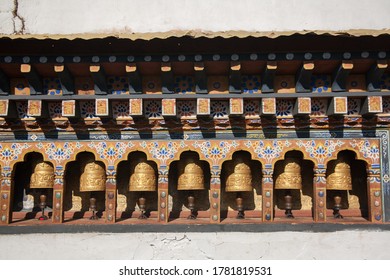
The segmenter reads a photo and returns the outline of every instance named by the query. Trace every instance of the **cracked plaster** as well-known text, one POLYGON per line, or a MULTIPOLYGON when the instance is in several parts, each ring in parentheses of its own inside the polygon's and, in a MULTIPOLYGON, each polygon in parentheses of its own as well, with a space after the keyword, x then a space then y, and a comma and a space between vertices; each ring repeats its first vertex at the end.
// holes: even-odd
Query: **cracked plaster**
POLYGON ((284 259, 298 259, 302 260, 319 259, 390 259, 390 231, 340 231, 338 232, 317 233, 307 232, 291 232, 255 233, 235 232, 195 233, 191 232, 183 233, 118 233, 114 234, 100 233, 50 234, 0 235, 0 259, 112 259, 165 260, 188 259, 208 260, 261 259, 267 260, 284 259))

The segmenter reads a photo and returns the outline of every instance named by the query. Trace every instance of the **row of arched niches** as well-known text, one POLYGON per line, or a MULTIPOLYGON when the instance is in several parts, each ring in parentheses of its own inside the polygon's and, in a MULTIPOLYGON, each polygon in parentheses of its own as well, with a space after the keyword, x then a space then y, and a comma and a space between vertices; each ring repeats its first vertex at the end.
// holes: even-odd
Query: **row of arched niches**
MULTIPOLYGON (((212 178, 209 164, 199 159, 198 153, 192 150, 181 153, 180 160, 172 162, 169 166, 167 196, 167 212, 169 216, 168 222, 187 219, 200 221, 209 219, 211 209, 218 208, 221 223, 225 220, 261 221, 263 208, 270 205, 264 205, 262 186, 264 181, 261 162, 251 158, 251 153, 244 151, 236 151, 232 158, 223 162, 220 177, 219 199, 210 189, 212 178)), ((119 163, 116 172, 116 222, 144 220, 152 222, 159 219, 159 207, 163 207, 159 197, 158 167, 155 162, 147 159, 145 153, 137 151, 129 154, 127 159, 119 163)), ((91 152, 80 152, 75 160, 67 163, 64 174, 63 205, 64 221, 96 219, 102 221, 106 220, 106 168, 103 162, 97 161, 91 152)), ((356 154, 348 149, 339 152, 336 160, 329 161, 326 167, 326 214, 329 220, 335 221, 339 218, 350 219, 367 219, 369 206, 368 200, 366 162, 356 159, 356 154)), ((293 150, 286 153, 284 157, 275 163, 272 177, 273 185, 273 203, 274 219, 313 220, 313 186, 315 178, 313 162, 303 158, 301 151, 293 150)), ((35 152, 26 154, 23 162, 16 163, 12 172, 12 206, 13 222, 29 219, 33 220, 38 218, 42 220, 52 216, 55 198, 52 190, 55 178, 53 164, 43 161, 42 154, 35 152)))

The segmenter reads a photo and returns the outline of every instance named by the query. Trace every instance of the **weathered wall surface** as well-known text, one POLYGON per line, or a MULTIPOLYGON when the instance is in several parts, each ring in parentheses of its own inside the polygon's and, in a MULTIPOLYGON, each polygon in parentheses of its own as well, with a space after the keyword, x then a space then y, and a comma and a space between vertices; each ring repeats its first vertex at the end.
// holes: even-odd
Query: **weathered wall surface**
POLYGON ((249 233, 227 232, 205 233, 119 233, 112 234, 102 233, 51 234, 0 235, 0 259, 74 259, 77 251, 77 259, 143 259, 147 260, 170 259, 245 259, 269 259, 273 260, 284 259, 298 259, 302 260, 323 259, 390 259, 390 232, 364 231, 338 231, 340 232, 314 233, 305 232, 249 233))
POLYGON ((0 0, 0 33, 5 35, 20 34, 43 34, 56 35, 83 34, 87 33, 105 35, 139 33, 157 33, 174 31, 179 32, 223 32, 236 31, 259 32, 274 32, 324 30, 337 32, 342 30, 363 29, 378 30, 390 28, 390 18, 388 14, 390 7, 390 1, 386 0, 329 0, 325 1, 297 0, 284 1, 280 0, 210 0, 206 1, 192 0, 82 0, 33 0, 0 0))

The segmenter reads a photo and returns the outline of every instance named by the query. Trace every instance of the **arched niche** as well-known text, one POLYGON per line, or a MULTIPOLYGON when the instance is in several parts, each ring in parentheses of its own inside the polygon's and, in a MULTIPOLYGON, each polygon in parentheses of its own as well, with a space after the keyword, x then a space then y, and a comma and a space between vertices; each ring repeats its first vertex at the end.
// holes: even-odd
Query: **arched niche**
POLYGON ((97 214, 98 217, 101 217, 103 212, 105 209, 105 192, 101 191, 91 192, 93 191, 81 192, 80 189, 80 180, 83 173, 83 168, 87 162, 94 162, 99 165, 105 170, 105 166, 103 162, 99 161, 95 161, 95 157, 93 153, 89 152, 81 152, 76 155, 76 160, 67 163, 65 168, 64 181, 64 187, 65 191, 64 198, 64 206, 63 208, 65 212, 65 219, 80 218, 84 217, 84 214, 89 211, 90 205, 90 199, 92 196, 96 198, 97 214))
POLYGON ((158 193, 157 194, 158 183, 158 179, 157 164, 153 161, 147 160, 147 156, 144 152, 138 151, 134 151, 129 154, 127 160, 123 161, 118 164, 116 176, 117 192, 118 192, 117 199, 117 211, 121 213, 119 218, 122 219, 131 218, 134 212, 139 210, 138 207, 138 200, 142 195, 146 200, 146 216, 150 217, 152 213, 157 211, 158 193), (156 181, 155 191, 130 191, 129 188, 130 178, 134 173, 134 167, 131 163, 139 160, 145 160, 154 169, 154 173, 156 181))
POLYGON ((206 218, 210 217, 204 213, 210 209, 209 195, 211 174, 209 163, 203 160, 199 160, 199 153, 192 151, 186 151, 181 153, 180 159, 172 162, 169 167, 168 180, 169 198, 169 202, 170 218, 175 219, 181 217, 186 217, 188 213, 183 213, 189 211, 188 200, 188 196, 192 193, 195 199, 196 211, 200 211, 199 212, 198 218, 206 218), (178 185, 180 161, 182 161, 189 156, 199 162, 203 171, 204 179, 204 189, 191 191, 192 190, 178 190, 178 185))
POLYGON ((292 198, 292 210, 300 210, 299 212, 295 211, 294 214, 296 216, 312 216, 313 206, 313 188, 314 168, 314 164, 312 161, 304 159, 304 156, 302 152, 297 150, 291 150, 286 152, 283 159, 277 161, 274 166, 273 178, 274 186, 274 203, 276 212, 275 217, 285 216, 283 213, 286 208, 286 204, 285 197, 286 191, 290 191, 292 198), (280 189, 276 189, 277 180, 285 171, 285 166, 289 161, 289 159, 296 159, 300 166, 301 172, 300 171, 302 185, 302 189, 294 189, 288 190, 280 189))
MULTIPOLYGON (((237 192, 226 192, 226 183, 228 176, 232 174, 234 168, 232 166, 233 162, 238 158, 242 158, 245 161, 249 162, 252 178, 252 191, 245 191, 241 193, 243 200, 244 206, 244 210, 256 211, 260 212, 262 209, 262 192, 261 188, 262 182, 262 166, 260 162, 251 158, 251 153, 247 151, 241 150, 233 153, 231 160, 224 161, 222 164, 221 173, 221 219, 230 218, 236 217, 237 212, 237 208, 236 203, 237 192)), ((250 217, 252 215, 246 215, 246 217, 250 217)))
POLYGON ((13 188, 12 208, 13 212, 19 212, 20 214, 15 214, 12 216, 16 219, 28 219, 36 217, 37 213, 41 211, 39 206, 40 200, 40 195, 46 195, 46 204, 45 211, 51 216, 53 196, 52 187, 48 188, 31 188, 31 180, 36 164, 44 162, 50 166, 53 171, 53 177, 54 175, 54 168, 51 162, 44 161, 42 154, 37 152, 31 152, 24 155, 24 160, 15 164, 12 173, 12 190, 13 188))
POLYGON ((343 159, 349 163, 351 176, 352 190, 331 190, 327 189, 327 209, 333 209, 334 203, 334 196, 338 194, 341 198, 341 212, 345 214, 344 216, 361 217, 368 218, 368 206, 367 163, 364 161, 357 158, 357 154, 351 150, 342 150, 337 155, 337 159, 329 161, 327 164, 326 175, 326 180, 328 181, 329 176, 334 173, 338 160, 343 159), (344 212, 348 209, 347 213, 344 212))

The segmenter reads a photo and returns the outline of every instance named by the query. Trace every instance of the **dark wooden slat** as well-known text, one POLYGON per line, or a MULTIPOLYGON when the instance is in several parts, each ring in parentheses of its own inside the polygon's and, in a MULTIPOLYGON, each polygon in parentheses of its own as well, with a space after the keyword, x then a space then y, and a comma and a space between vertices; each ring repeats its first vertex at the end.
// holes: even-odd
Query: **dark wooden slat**
POLYGON ((367 85, 367 90, 370 91, 375 91, 380 90, 380 80, 382 76, 386 69, 387 69, 388 65, 386 61, 379 61, 373 65, 367 73, 366 77, 367 85))
POLYGON ((8 78, 2 70, 0 70, 0 95, 8 95, 10 92, 10 82, 8 78))
POLYGON ((161 68, 162 74, 161 72, 162 86, 162 93, 165 94, 170 94, 174 93, 174 78, 171 65, 170 63, 162 63, 161 68))
POLYGON ((195 76, 195 92, 199 94, 206 94, 208 93, 207 84, 207 76, 206 71, 204 65, 205 64, 201 62, 197 62, 194 64, 195 76))
POLYGON ((311 80, 312 74, 314 67, 314 63, 312 62, 304 62, 300 70, 297 72, 296 77, 296 92, 300 93, 307 92, 311 92, 311 80))
POLYGON ((129 81, 129 93, 132 94, 141 94, 142 92, 142 78, 140 74, 140 72, 136 64, 137 63, 126 64, 126 71, 129 81))
POLYGON ((28 81, 29 82, 30 90, 30 94, 33 95, 38 95, 43 94, 43 88, 42 79, 32 65, 28 64, 21 64, 20 68, 21 72, 28 81))
POLYGON ((98 65, 91 65, 90 68, 90 72, 92 76, 94 83, 95 96, 96 95, 107 95, 108 92, 106 78, 105 72, 102 66, 98 65))
POLYGON ((262 76, 262 87, 261 89, 262 93, 273 93, 274 91, 274 79, 277 68, 277 63, 274 61, 268 61, 264 72, 262 76))
POLYGON ((57 75, 61 82, 62 94, 65 95, 73 95, 75 90, 74 78, 73 77, 69 70, 66 66, 62 64, 63 65, 56 65, 55 64, 54 69, 57 74, 57 75))
POLYGON ((353 62, 351 61, 343 61, 337 69, 333 75, 332 91, 336 92, 345 91, 346 89, 346 81, 349 74, 353 68, 353 62))
POLYGON ((229 85, 229 93, 241 93, 241 71, 240 73, 241 66, 240 62, 234 62, 232 61, 230 66, 229 85))

